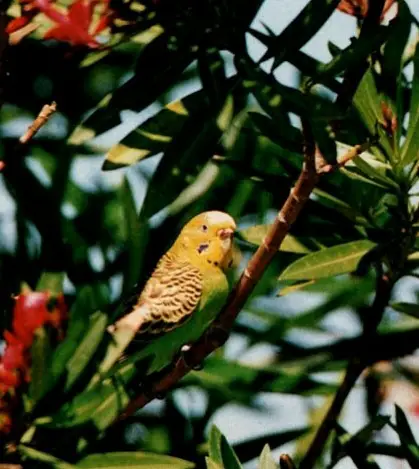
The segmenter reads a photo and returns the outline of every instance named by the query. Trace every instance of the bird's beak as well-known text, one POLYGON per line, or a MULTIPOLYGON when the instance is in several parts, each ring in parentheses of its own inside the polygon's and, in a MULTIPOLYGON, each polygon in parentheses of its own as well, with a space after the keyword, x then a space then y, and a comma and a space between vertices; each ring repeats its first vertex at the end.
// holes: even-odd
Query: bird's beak
POLYGON ((229 228, 224 228, 219 230, 218 229, 217 236, 222 240, 230 239, 233 237, 234 231, 233 229, 229 228))

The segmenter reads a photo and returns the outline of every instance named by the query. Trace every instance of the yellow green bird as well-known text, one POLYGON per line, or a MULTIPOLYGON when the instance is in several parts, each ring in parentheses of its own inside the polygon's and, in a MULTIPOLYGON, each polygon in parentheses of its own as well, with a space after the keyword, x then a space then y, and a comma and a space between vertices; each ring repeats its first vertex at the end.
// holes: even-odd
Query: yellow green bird
MULTIPOLYGON (((147 375, 161 369, 170 364, 175 354, 179 352, 184 345, 192 343, 199 338, 218 314, 226 300, 229 290, 229 285, 226 272, 233 262, 233 237, 236 227, 234 219, 226 213, 218 211, 208 211, 195 216, 186 224, 170 249, 164 254, 144 288, 126 314, 108 329, 114 336, 123 335, 134 336, 134 343, 142 349, 136 356, 136 360, 147 363, 141 374, 147 375)), ((110 367, 105 365, 104 371, 110 367)))
POLYGON ((105 429, 122 411, 137 390, 137 385, 141 384, 147 388, 147 376, 170 365, 183 347, 192 343, 200 337, 219 313, 229 293, 229 284, 226 273, 233 260, 233 235, 237 225, 229 214, 217 211, 209 211, 196 216, 187 223, 170 249, 161 259, 147 283, 125 314, 114 324, 108 328, 112 340, 108 344, 104 358, 85 391, 79 394, 55 416, 49 425, 67 426, 80 425, 88 421, 99 430, 105 429), (127 346, 131 344, 135 351, 127 354, 127 346), (120 359, 125 352, 125 360, 120 359))

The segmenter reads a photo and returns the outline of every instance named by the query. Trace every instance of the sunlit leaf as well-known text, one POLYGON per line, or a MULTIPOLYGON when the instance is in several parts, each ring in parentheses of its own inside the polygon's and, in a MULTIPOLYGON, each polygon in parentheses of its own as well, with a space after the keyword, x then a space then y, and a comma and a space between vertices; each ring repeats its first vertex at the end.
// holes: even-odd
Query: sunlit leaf
MULTIPOLYGON (((297 238, 291 235, 287 235, 282 243, 280 247, 281 251, 291 252, 299 254, 305 254, 310 252, 317 247, 313 239, 297 238)), ((272 225, 256 225, 238 231, 238 235, 246 241, 253 244, 259 245, 263 243, 266 236, 272 225)))
POLYGON ((328 248, 309 254, 299 259, 286 268, 280 276, 279 280, 293 280, 316 279, 353 272, 364 255, 377 245, 370 240, 360 240, 328 248))
POLYGON ((52 468, 57 469, 76 469, 77 466, 74 465, 61 460, 58 458, 50 454, 42 452, 36 449, 23 445, 19 445, 17 449, 22 456, 30 460, 39 462, 43 463, 52 468))
POLYGON ((67 372, 65 388, 67 390, 71 388, 71 387, 83 371, 89 362, 96 350, 104 334, 107 323, 107 317, 104 313, 98 312, 91 316, 83 339, 78 346, 67 363, 66 367, 68 371, 67 372))
POLYGON ((419 304, 404 302, 395 302, 390 304, 391 307, 397 311, 419 319, 419 304))
POLYGON ((76 464, 76 467, 82 469, 127 469, 142 468, 159 469, 168 469, 172 468, 177 469, 190 469, 196 466, 195 464, 178 458, 157 454, 142 452, 134 452, 121 452, 97 454, 90 455, 84 458, 76 464))
POLYGON ((412 81, 412 88, 409 115, 409 121, 407 133, 401 152, 401 159, 404 165, 407 165, 416 160, 419 150, 419 143, 417 137, 417 129, 419 125, 419 46, 417 43, 413 62, 414 66, 414 75, 412 81))
POLYGON ((396 404, 395 406, 396 418, 396 425, 395 427, 400 439, 401 445, 404 450, 404 455, 408 462, 412 468, 417 467, 416 465, 419 464, 419 447, 416 441, 407 419, 402 409, 396 404))
POLYGON ((37 329, 34 335, 34 341, 31 348, 31 357, 32 361, 31 372, 31 380, 29 390, 29 395, 33 406, 44 394, 44 388, 45 378, 48 374, 48 364, 52 352, 50 340, 46 328, 42 327, 37 329))
POLYGON ((239 469, 242 467, 234 451, 224 436, 214 424, 210 430, 209 449, 209 458, 216 464, 222 467, 230 469, 239 469))
POLYGON ((259 459, 258 465, 258 469, 277 469, 277 465, 274 460, 272 456, 270 448, 268 444, 266 444, 263 448, 262 452, 259 459))

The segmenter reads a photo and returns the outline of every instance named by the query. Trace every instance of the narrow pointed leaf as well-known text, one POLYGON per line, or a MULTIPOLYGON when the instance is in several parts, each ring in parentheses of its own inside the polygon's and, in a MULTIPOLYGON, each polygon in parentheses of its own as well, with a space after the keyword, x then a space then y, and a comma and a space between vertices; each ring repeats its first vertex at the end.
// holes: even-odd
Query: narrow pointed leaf
POLYGON ((409 119, 407 135, 401 151, 401 159, 404 165, 407 165, 416 160, 419 152, 419 140, 417 137, 417 133, 419 125, 419 44, 417 44, 413 61, 414 67, 414 74, 412 84, 412 88, 409 113, 409 119))
POLYGON ((285 60, 287 56, 292 54, 294 50, 300 49, 323 25, 334 11, 340 0, 319 0, 316 2, 310 2, 286 28, 284 31, 272 39, 268 49, 260 60, 262 62, 274 57, 276 67, 285 60))
POLYGON ((270 448, 268 444, 265 444, 265 445, 260 456, 258 465, 258 469, 277 469, 277 465, 274 460, 272 456, 270 448))
POLYGON ((48 365, 51 353, 51 346, 48 334, 44 327, 40 327, 34 334, 34 341, 31 348, 31 357, 32 361, 31 370, 31 380, 29 388, 29 394, 32 404, 34 404, 41 398, 44 393, 44 388, 45 378, 48 374, 48 365))
POLYGON ((419 319, 419 304, 404 302, 398 302, 394 303, 391 303, 391 307, 397 311, 408 315, 419 319))
POLYGON ((24 457, 30 460, 35 461, 39 463, 43 463, 52 468, 57 469, 75 469, 78 467, 74 465, 61 460, 54 456, 24 445, 19 445, 17 449, 20 454, 24 457))
POLYGON ((368 240, 360 240, 328 248, 309 254, 299 259, 286 268, 280 276, 279 280, 293 280, 316 279, 338 275, 355 271, 359 262, 365 254, 369 252, 376 244, 368 240))
MULTIPOLYGON (((297 253, 298 254, 305 254, 310 252, 316 248, 316 244, 311 239, 298 238, 291 235, 287 235, 280 247, 281 251, 297 253)), ((238 232, 241 238, 250 243, 258 245, 262 244, 270 228, 270 225, 256 225, 243 229, 238 232)))
POLYGON ((161 469, 191 469, 196 466, 192 463, 175 457, 144 452, 116 452, 114 453, 93 454, 86 457, 77 463, 76 467, 82 469, 134 469, 138 468, 161 469))

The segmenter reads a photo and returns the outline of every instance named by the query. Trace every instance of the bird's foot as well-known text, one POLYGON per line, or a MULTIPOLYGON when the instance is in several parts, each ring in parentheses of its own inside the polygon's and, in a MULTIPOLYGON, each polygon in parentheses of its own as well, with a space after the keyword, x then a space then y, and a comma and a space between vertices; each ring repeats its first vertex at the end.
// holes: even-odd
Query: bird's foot
POLYGON ((229 336, 229 331, 226 330, 225 327, 218 323, 213 323, 209 332, 209 336, 208 339, 217 344, 217 346, 223 345, 227 340, 229 336))
POLYGON ((188 368, 192 369, 196 371, 202 370, 204 364, 200 363, 197 364, 193 362, 193 358, 190 351, 192 347, 192 344, 186 344, 182 346, 180 353, 180 358, 184 361, 188 368))
POLYGON ((145 395, 150 400, 155 398, 161 400, 165 398, 167 393, 163 392, 160 393, 155 391, 153 381, 146 378, 139 384, 139 387, 138 392, 141 394, 145 395))

